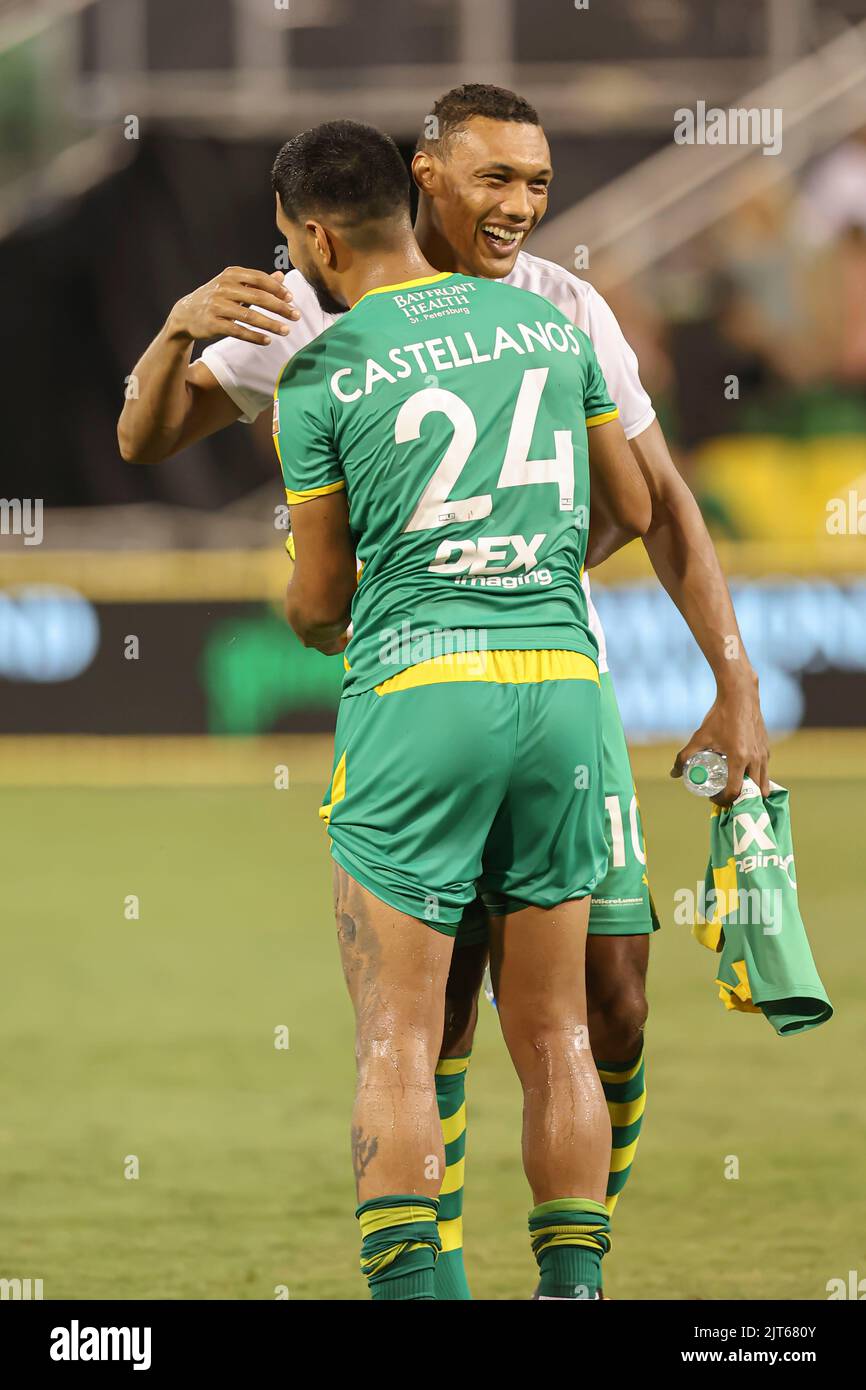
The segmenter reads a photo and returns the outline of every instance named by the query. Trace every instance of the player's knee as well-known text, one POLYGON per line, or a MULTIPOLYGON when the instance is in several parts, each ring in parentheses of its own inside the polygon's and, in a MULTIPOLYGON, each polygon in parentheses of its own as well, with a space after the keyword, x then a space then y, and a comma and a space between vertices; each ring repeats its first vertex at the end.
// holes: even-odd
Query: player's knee
POLYGON ((356 1064, 359 1076, 390 1071, 406 1078, 413 1073, 425 1075, 432 1070, 438 1055, 442 1029, 442 1002, 440 996, 437 1008, 434 996, 420 998, 417 989, 390 988, 380 979, 376 986, 366 989, 355 1001, 356 1030, 355 1035, 356 1064))
POLYGON ((546 1019, 525 1020, 518 1024, 512 1019, 510 1028, 503 1027, 503 1032, 520 1080, 524 1088, 539 1089, 546 1092, 559 1090, 569 1075, 582 1065, 590 1066, 591 1046, 587 1024, 575 1015, 555 1021, 546 1019))
POLYGON ((589 1021, 593 1050, 597 1058, 604 1060, 629 1060, 640 1048, 642 1033, 648 1017, 648 1002, 642 984, 635 982, 632 986, 610 995, 591 1007, 589 1021))
POLYGON ((417 1023, 411 1026, 403 1025, 392 1017, 375 1022, 371 1020, 364 1027, 360 1023, 356 1033, 355 1053, 358 1081, 361 1086, 386 1086, 397 1083, 403 1088, 422 1082, 426 1084, 432 1075, 439 1051, 439 1030, 433 1026, 429 1028, 417 1023))

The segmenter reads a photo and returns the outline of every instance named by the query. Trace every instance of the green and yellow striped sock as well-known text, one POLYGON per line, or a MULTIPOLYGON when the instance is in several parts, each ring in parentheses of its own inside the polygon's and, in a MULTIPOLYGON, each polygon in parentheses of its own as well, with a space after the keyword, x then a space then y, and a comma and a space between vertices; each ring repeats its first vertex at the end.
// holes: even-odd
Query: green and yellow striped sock
POLYGON ((435 1300, 434 1269, 440 1243, 436 1222, 438 1200, 415 1195, 393 1195, 370 1200, 360 1205, 355 1212, 362 1232, 361 1269, 368 1282, 373 1300, 435 1300))
POLYGON ((471 1299, 463 1261, 463 1198, 466 1133, 465 1080, 470 1058, 468 1054, 464 1057, 441 1059, 437 1065, 435 1079, 437 1102, 445 1146, 446 1168, 439 1196, 439 1231, 442 1247, 435 1271, 435 1288, 437 1301, 465 1301, 471 1299))
POLYGON ((643 1047, 637 1057, 629 1063, 596 1062, 607 1103, 612 1127, 612 1144, 611 1163, 605 1204, 608 1212, 612 1216, 619 1197, 629 1177, 642 1124, 646 1100, 644 1053, 643 1047))
POLYGON ((529 1216, 529 1229, 532 1248, 540 1271, 539 1298, 576 1299, 594 1299, 601 1285, 601 1259, 610 1247, 608 1213, 604 1205, 587 1198, 560 1198, 536 1206, 529 1216))

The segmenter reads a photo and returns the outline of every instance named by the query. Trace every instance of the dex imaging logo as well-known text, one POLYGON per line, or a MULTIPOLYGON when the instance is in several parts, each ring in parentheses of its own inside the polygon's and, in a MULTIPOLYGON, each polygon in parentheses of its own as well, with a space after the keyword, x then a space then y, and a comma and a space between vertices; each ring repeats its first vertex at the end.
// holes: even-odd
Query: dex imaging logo
POLYGON ((733 829, 734 850, 737 855, 742 853, 753 843, 757 850, 771 850, 776 847, 772 835, 767 833, 770 822, 769 813, 765 811, 756 818, 748 813, 739 813, 735 815, 733 829))
POLYGON ((56 1361, 124 1361, 133 1362, 133 1370, 148 1370, 151 1365, 151 1345, 152 1329, 148 1327, 109 1327, 81 1326, 77 1319, 73 1319, 68 1327, 58 1326, 51 1330, 50 1358, 56 1361))

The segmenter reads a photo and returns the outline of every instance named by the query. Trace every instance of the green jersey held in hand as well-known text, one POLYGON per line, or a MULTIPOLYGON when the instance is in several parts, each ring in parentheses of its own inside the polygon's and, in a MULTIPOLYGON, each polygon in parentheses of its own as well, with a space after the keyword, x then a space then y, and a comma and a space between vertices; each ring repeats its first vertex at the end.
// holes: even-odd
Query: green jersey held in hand
POLYGON ((834 1012, 817 970, 799 908, 788 790, 771 781, 769 797, 762 798, 759 787, 746 776, 739 796, 730 807, 714 806, 711 815, 711 851, 704 884, 704 902, 692 929, 697 940, 720 955, 715 974, 720 998, 727 1009, 764 1014, 780 1037, 806 1031, 829 1020, 834 1012))
POLYGON ((581 581, 588 532, 589 486, 587 428, 617 417, 590 340, 547 300, 526 291, 482 279, 448 274, 374 290, 288 362, 275 390, 274 435, 290 506, 345 488, 360 570, 343 693, 359 694, 421 661, 465 650, 562 650, 597 657, 581 581))

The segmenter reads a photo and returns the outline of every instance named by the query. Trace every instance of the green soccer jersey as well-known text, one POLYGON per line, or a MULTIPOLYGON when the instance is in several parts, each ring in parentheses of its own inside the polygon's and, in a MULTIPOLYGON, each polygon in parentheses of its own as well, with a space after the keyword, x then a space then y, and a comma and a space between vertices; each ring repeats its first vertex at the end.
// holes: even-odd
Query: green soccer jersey
POLYGON ((288 361, 275 390, 274 435, 290 506, 345 488, 361 577, 352 607, 353 635, 346 652, 345 694, 369 690, 413 664, 459 651, 556 649, 598 656, 581 581, 588 532, 589 492, 587 428, 617 417, 590 340, 547 300, 527 291, 475 278, 447 274, 371 291, 325 332, 288 361))

